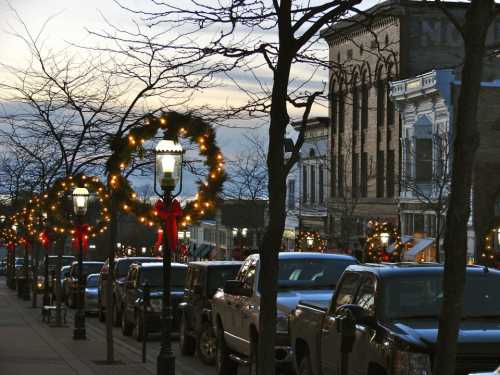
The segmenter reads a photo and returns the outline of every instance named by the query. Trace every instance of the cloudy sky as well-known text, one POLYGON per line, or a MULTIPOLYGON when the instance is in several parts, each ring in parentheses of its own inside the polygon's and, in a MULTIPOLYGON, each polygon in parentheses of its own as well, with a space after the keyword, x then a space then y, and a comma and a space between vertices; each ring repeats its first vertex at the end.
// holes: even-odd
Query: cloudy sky
MULTIPOLYGON (((60 51, 66 48, 74 48, 68 44, 87 45, 93 45, 95 38, 91 37, 87 30, 99 31, 104 30, 110 30, 104 19, 123 29, 133 28, 132 17, 130 13, 120 8, 114 1, 108 0, 52 0, 48 1, 34 0, 12 0, 8 2, 0 0, 0 45, 2 49, 0 56, 0 63, 18 67, 27 66, 30 62, 30 53, 26 45, 15 34, 27 35, 22 25, 19 21, 18 17, 23 20, 33 36, 38 36, 39 31, 44 27, 43 33, 38 37, 45 51, 60 51)), ((222 128, 218 130, 218 137, 224 153, 230 158, 241 149, 242 135, 251 132, 255 132, 261 135, 266 135, 265 122, 236 122, 230 125, 236 125, 241 128, 222 128), (256 130, 241 129, 242 126, 256 127, 256 130)), ((224 79, 220 82, 227 84, 205 92, 198 93, 195 99, 197 105, 207 104, 216 105, 245 103, 248 99, 230 81, 224 79)), ((251 88, 256 88, 256 83, 250 75, 239 74, 232 77, 238 84, 251 88)), ((327 81, 327 71, 320 71, 315 74, 313 82, 316 88, 321 86, 327 81)), ((127 0, 127 4, 137 8, 145 9, 151 2, 147 0, 127 0)), ((294 77, 305 77, 309 76, 310 71, 299 67, 294 70, 294 77)), ((266 68, 258 73, 264 83, 270 83, 270 73, 266 68)), ((327 108, 318 105, 313 111, 313 115, 327 115, 327 108)), ((4 71, 0 73, 0 81, 9 81, 9 77, 4 71)), ((327 52, 326 44, 321 42, 320 48, 324 48, 325 56, 327 52)), ((292 111, 291 116, 299 114, 292 111)), ((369 1, 370 5, 375 1, 369 1)))

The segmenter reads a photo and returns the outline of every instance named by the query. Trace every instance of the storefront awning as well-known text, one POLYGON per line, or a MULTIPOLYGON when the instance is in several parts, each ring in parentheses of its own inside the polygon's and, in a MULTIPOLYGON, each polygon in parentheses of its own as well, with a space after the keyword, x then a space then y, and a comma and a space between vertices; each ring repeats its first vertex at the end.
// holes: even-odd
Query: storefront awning
MULTIPOLYGON (((405 235, 404 235, 402 236, 401 237, 401 244, 405 244, 412 241, 413 237, 405 235)), ((386 252, 390 254, 396 250, 395 245, 396 244, 392 244, 387 248, 386 252)))
POLYGON ((211 252, 213 250, 214 246, 209 244, 201 244, 199 246, 195 256, 199 258, 203 258, 208 256, 211 252))
POLYGON ((408 251, 403 254, 403 259, 406 260, 415 260, 418 253, 424 250, 428 247, 434 243, 434 239, 430 238, 424 238, 426 239, 422 239, 414 246, 408 251))

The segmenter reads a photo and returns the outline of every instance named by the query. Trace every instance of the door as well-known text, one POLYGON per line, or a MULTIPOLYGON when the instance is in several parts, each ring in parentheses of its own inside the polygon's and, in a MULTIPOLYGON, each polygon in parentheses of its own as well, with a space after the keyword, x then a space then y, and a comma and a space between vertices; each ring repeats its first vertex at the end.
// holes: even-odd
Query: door
MULTIPOLYGON (((356 375, 364 375, 367 373, 368 365, 368 360, 374 360, 375 356, 371 342, 375 333, 374 327, 361 324, 356 324, 356 336, 352 352, 349 357, 349 374, 356 375)), ((376 307, 375 303, 376 299, 376 278, 372 275, 367 274, 362 278, 358 292, 354 300, 354 304, 358 305, 364 309, 367 316, 375 317, 376 311, 376 307)))
POLYGON ((243 276, 243 287, 247 290, 251 292, 251 296, 238 296, 234 307, 237 314, 235 332, 238 338, 238 351, 248 356, 250 355, 250 326, 253 321, 253 314, 255 314, 255 303, 256 305, 254 286, 258 260, 256 258, 252 258, 249 263, 246 273, 243 276))
POLYGON ((340 306, 353 303, 361 278, 359 274, 349 272, 344 275, 340 284, 336 291, 335 296, 324 320, 321 330, 320 348, 321 356, 321 366, 323 375, 340 375, 341 357, 340 346, 341 340, 341 336, 338 330, 338 320, 335 313, 340 306))
POLYGON ((125 315, 125 320, 130 322, 133 318, 134 308, 134 303, 136 298, 137 288, 138 272, 138 268, 132 267, 128 273, 126 282, 124 286, 125 290, 125 299, 124 303, 125 307, 123 312, 125 315))

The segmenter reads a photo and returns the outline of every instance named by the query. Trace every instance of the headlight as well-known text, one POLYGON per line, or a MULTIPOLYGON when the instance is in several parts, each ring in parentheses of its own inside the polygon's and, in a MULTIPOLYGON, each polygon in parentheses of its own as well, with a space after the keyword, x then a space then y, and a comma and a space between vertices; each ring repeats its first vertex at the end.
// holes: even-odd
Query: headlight
POLYGON ((276 332, 279 333, 286 334, 288 333, 288 329, 289 323, 288 315, 278 314, 277 318, 276 327, 276 332))
POLYGON ((151 299, 150 302, 151 309, 152 311, 157 313, 161 312, 162 308, 162 300, 160 299, 151 299))
POLYGON ((430 358, 428 354, 422 353, 417 353, 401 351, 396 351, 393 358, 393 375, 431 375, 431 367, 430 358))

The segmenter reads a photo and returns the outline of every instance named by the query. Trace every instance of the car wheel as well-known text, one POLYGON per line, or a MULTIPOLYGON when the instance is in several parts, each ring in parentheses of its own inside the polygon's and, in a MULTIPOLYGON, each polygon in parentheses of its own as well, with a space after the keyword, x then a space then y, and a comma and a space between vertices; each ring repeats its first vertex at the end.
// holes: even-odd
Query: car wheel
POLYGON ((189 335, 187 331, 187 324, 186 319, 184 314, 183 314, 180 321, 179 336, 179 342, 181 354, 185 356, 192 356, 195 351, 195 342, 192 336, 189 335))
POLYGON ((138 342, 142 342, 143 338, 143 323, 141 318, 141 314, 138 312, 137 311, 135 318, 133 330, 133 336, 138 342))
POLYGON ((129 323, 128 322, 126 318, 126 313, 122 314, 121 326, 122 332, 124 336, 130 336, 132 333, 133 326, 129 323))
POLYGON ((312 375, 312 370, 311 361, 308 353, 306 353, 300 362, 298 370, 298 375, 312 375))
POLYGON ((217 344, 216 349, 216 371, 217 375, 236 375, 237 373, 238 367, 237 363, 231 360, 229 356, 229 351, 226 346, 223 333, 223 328, 219 327, 217 330, 216 339, 217 344))
POLYGON ((216 348, 217 344, 215 335, 212 327, 208 322, 203 323, 201 331, 198 337, 197 344, 198 344, 197 348, 198 354, 202 362, 208 365, 213 365, 215 361, 216 353, 216 348))

